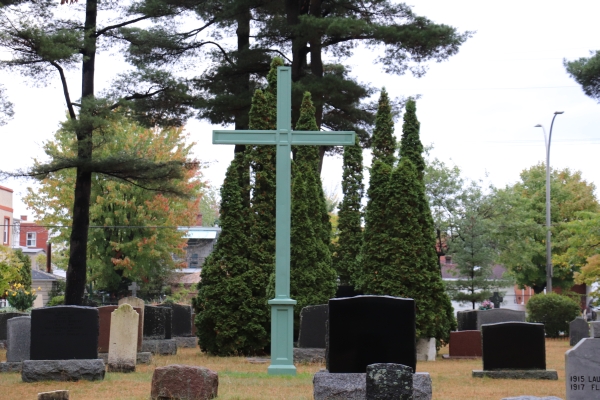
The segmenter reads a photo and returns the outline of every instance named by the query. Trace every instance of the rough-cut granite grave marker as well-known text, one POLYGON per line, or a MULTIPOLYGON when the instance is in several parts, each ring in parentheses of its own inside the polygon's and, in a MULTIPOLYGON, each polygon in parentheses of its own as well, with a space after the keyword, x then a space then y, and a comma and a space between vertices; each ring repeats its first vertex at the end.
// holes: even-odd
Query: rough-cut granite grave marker
POLYGON ((570 345, 573 346, 577 344, 581 339, 588 338, 590 333, 589 330, 589 326, 586 320, 582 317, 578 317, 569 323, 569 333, 570 345))
POLYGON ((114 311, 112 313, 110 329, 110 345, 108 355, 108 372, 131 372, 135 371, 136 360, 137 356, 137 344, 139 320, 139 314, 128 304, 123 304, 114 311))
POLYGON ((328 319, 328 304, 316 305, 304 307, 300 313, 300 324, 298 342, 298 347, 303 348, 325 348, 326 346, 325 338, 326 334, 326 323, 328 319))
POLYGON ((386 400, 390 399, 399 400, 413 400, 413 368, 398 364, 380 363, 378 364, 372 364, 367 367, 366 378, 366 400, 386 400))
POLYGON ((388 296, 356 296, 358 297, 329 299, 329 324, 327 356, 327 370, 332 373, 365 373, 368 365, 379 363, 392 363, 405 365, 411 367, 414 371, 416 367, 416 352, 415 303, 413 299, 405 299, 388 296))
POLYGON ((6 354, 7 362, 21 362, 30 359, 31 327, 31 317, 27 316, 10 318, 7 323, 7 352, 6 354))
POLYGON ((98 310, 93 307, 71 306, 56 306, 37 309, 33 309, 31 315, 31 360, 70 360, 74 359, 91 360, 98 358, 98 345, 99 323, 98 310))

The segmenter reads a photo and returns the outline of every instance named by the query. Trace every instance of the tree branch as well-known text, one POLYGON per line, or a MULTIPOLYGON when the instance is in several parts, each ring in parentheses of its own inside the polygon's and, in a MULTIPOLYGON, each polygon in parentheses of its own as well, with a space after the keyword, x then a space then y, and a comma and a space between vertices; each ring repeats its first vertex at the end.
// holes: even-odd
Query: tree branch
POLYGON ((63 89, 63 91, 68 109, 71 119, 76 120, 76 114, 74 110, 73 105, 71 102, 70 96, 66 79, 63 68, 57 63, 53 61, 50 61, 50 64, 54 66, 58 71, 60 75, 61 82, 63 89))
POLYGON ((106 27, 98 31, 92 36, 97 37, 98 37, 111 30, 118 28, 138 22, 144 20, 152 18, 154 18, 150 16, 144 16, 131 20, 127 21, 117 24, 109 26, 106 27))

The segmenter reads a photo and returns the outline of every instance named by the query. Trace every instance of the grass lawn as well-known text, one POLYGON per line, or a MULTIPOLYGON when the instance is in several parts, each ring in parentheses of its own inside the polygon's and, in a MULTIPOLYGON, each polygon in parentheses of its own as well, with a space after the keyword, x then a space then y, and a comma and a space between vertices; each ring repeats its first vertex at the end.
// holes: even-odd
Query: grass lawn
MULTIPOLYGON (((203 366, 219 372, 219 399, 312 399, 312 376, 324 365, 299 365, 297 377, 275 377, 267 375, 266 371, 268 364, 250 364, 242 357, 211 357, 201 353, 198 349, 179 349, 176 356, 155 356, 151 365, 137 367, 137 372, 128 374, 107 373, 104 382, 59 382, 23 383, 17 373, 0 374, 0 399, 36 399, 38 392, 66 389, 70 391, 70 400, 89 400, 112 399, 116 400, 149 399, 152 374, 154 368, 171 364, 183 364, 203 366)), ((476 379, 471 377, 471 370, 482 368, 481 360, 442 360, 440 355, 448 352, 447 348, 441 349, 437 362, 419 362, 416 370, 430 373, 433 381, 433 398, 437 400, 499 400, 503 398, 524 395, 565 397, 564 353, 570 348, 568 340, 546 340, 547 369, 557 369, 559 377, 558 381, 476 379)), ((6 351, 0 349, 0 360, 5 361, 6 351)))

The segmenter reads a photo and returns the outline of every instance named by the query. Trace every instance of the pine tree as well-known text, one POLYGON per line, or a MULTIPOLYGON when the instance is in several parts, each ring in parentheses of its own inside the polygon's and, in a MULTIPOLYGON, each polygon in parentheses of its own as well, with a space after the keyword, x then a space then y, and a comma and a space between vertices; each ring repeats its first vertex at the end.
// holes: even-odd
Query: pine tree
POLYGON ((362 216, 361 205, 364 189, 363 180, 363 164, 362 149, 357 138, 355 146, 344 146, 342 190, 344 196, 338 214, 338 223, 339 239, 337 244, 334 248, 333 261, 333 266, 339 277, 341 285, 347 285, 354 284, 359 268, 358 260, 363 238, 361 222, 362 216))
POLYGON ((395 220, 387 218, 386 213, 390 196, 389 186, 390 178, 395 160, 394 152, 396 147, 396 140, 394 136, 394 127, 389 99, 386 90, 382 88, 376 116, 376 126, 373 133, 372 142, 372 150, 373 156, 370 174, 369 187, 367 193, 368 200, 365 212, 365 226, 360 258, 360 272, 356 277, 357 288, 366 293, 377 294, 381 293, 371 291, 371 281, 376 278, 382 268, 389 266, 394 255, 395 250, 390 241, 389 232, 395 220))
MULTIPOLYGON (((406 105, 400 151, 400 159, 406 163, 409 159, 416 173, 415 191, 418 198, 414 205, 407 209, 406 213, 416 214, 417 223, 412 230, 412 238, 408 244, 414 250, 413 270, 406 279, 416 278, 418 283, 422 285, 420 290, 414 290, 414 298, 417 304, 417 329, 422 337, 434 337, 443 343, 449 340, 449 332, 456 327, 456 322, 453 309, 449 298, 445 291, 438 264, 436 248, 434 224, 428 200, 426 196, 423 176, 425 165, 422 155, 423 148, 419 135, 420 124, 416 116, 416 105, 414 100, 409 100, 406 105)), ((397 210, 396 224, 404 224, 400 210, 397 210)), ((394 196, 402 196, 406 194, 395 188, 391 190, 394 196)))
POLYGON ((221 189, 221 198, 220 219, 222 230, 214 250, 206 261, 201 274, 201 281, 198 285, 198 294, 194 304, 197 315, 195 323, 201 349, 211 354, 223 356, 242 354, 247 355, 261 352, 269 342, 268 331, 265 327, 268 316, 268 312, 264 296, 264 287, 269 277, 254 264, 248 262, 248 252, 249 238, 247 234, 248 209, 244 204, 238 174, 240 164, 246 164, 244 153, 239 152, 235 157, 228 169, 224 183, 221 189))
MULTIPOLYGON (((291 297, 297 301, 294 311, 295 326, 295 336, 297 336, 299 327, 299 315, 302 308, 309 305, 324 304, 334 295, 337 287, 335 271, 332 267, 329 247, 331 238, 331 228, 321 181, 318 171, 319 154, 317 146, 298 146, 295 150, 292 185, 291 244, 290 281, 291 297)), ((318 130, 314 116, 315 110, 310 97, 310 93, 305 93, 302 104, 300 117, 296 126, 296 130, 318 130)))

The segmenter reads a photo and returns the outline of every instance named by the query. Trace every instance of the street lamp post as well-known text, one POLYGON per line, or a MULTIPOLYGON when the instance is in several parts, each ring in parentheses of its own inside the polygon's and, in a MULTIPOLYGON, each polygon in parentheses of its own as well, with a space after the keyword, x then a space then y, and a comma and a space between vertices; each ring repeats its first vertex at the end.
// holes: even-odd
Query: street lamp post
POLYGON ((551 254, 551 213, 550 196, 551 198, 550 189, 550 150, 552 131, 554 121, 557 115, 565 113, 562 111, 555 111, 552 120, 548 137, 544 128, 541 124, 538 124, 534 127, 541 127, 544 133, 545 144, 546 148, 546 257, 547 261, 546 272, 546 294, 552 293, 552 280, 553 272, 551 254))

